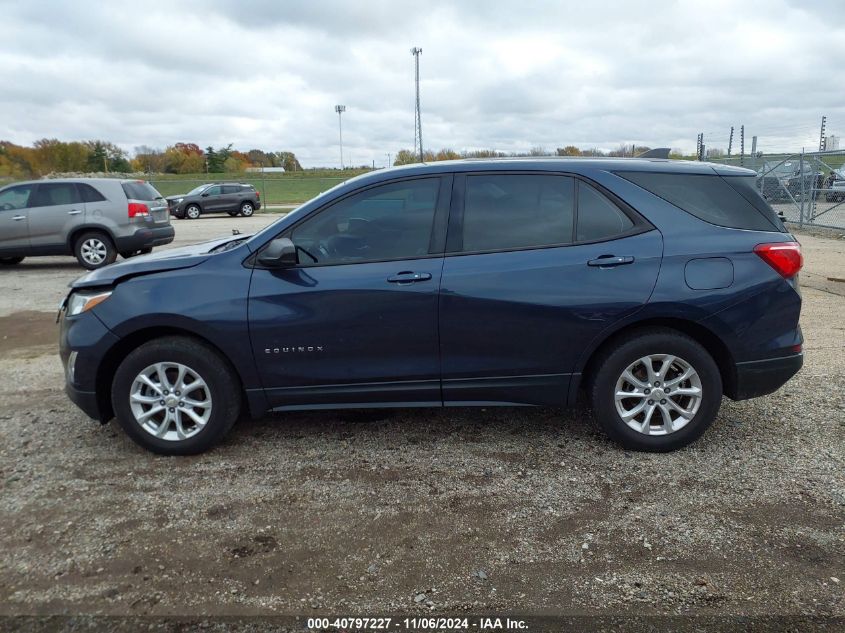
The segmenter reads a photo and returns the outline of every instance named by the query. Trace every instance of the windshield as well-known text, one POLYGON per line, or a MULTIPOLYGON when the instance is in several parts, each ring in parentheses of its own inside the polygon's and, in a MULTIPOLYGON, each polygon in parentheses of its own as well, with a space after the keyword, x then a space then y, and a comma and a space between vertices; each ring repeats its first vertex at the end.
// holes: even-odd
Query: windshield
POLYGON ((184 195, 188 196, 197 195, 200 193, 210 185, 207 184, 203 184, 193 189, 186 194, 184 195))

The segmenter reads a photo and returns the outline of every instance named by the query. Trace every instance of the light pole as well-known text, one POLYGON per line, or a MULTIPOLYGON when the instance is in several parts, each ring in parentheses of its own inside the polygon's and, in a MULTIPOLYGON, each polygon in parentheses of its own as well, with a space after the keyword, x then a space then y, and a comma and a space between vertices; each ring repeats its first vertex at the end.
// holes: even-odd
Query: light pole
POLYGON ((339 121, 339 132, 340 154, 340 159, 341 169, 344 169, 343 157, 342 140, 342 122, 341 115, 346 109, 346 105, 335 105, 335 111, 337 112, 339 121))
POLYGON ((422 48, 414 47, 411 52, 415 59, 415 151, 417 143, 419 144, 419 156, 420 162, 424 162, 424 157, 422 136, 421 121, 420 96, 419 77, 419 56, 422 52, 422 48))
POLYGON ((389 153, 387 153, 387 164, 388 168, 392 166, 391 159, 391 154, 389 153))

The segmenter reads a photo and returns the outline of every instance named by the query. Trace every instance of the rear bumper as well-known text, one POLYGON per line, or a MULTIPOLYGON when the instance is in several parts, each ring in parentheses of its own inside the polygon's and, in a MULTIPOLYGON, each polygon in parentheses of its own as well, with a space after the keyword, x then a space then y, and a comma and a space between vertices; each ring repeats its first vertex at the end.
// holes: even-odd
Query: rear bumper
POLYGON ((169 225, 156 228, 141 228, 136 230, 134 234, 123 237, 117 237, 115 241, 118 252, 133 251, 169 244, 173 241, 175 233, 173 226, 169 225))
POLYGON ((770 394, 778 389, 799 371, 803 364, 803 352, 788 356, 762 360, 736 363, 736 379, 733 392, 726 395, 735 400, 742 400, 770 394))

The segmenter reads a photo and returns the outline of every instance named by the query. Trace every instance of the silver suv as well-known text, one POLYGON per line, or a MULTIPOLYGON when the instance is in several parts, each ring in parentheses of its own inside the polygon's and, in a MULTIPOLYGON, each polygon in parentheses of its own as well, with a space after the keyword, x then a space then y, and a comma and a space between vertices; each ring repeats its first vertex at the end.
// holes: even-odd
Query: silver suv
POLYGON ((13 266, 29 256, 74 255, 83 267, 92 270, 114 262, 118 254, 126 258, 151 251, 153 247, 170 243, 174 237, 174 230, 170 223, 167 202, 152 185, 142 180, 102 179, 57 179, 15 183, 0 189, 0 264, 13 266))

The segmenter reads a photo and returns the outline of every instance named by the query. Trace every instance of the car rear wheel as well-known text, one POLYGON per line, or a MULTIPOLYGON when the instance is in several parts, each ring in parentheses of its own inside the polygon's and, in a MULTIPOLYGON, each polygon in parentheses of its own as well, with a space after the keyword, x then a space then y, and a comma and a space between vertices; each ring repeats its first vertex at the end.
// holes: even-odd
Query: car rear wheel
POLYGON ((2 257, 0 260, 0 265, 15 265, 21 263, 24 259, 24 257, 2 257))
POLYGON ((693 339, 677 331, 666 329, 649 329, 637 333, 601 354, 594 365, 597 369, 589 386, 589 393, 594 415, 610 437, 626 448, 645 451, 664 452, 680 448, 699 438, 715 419, 721 403, 722 383, 718 367, 708 352, 693 339))
POLYGON ((134 442, 156 453, 170 455, 198 454, 217 444, 231 428, 240 413, 241 401, 238 378, 225 359, 210 346, 188 337, 174 336, 156 339, 142 345, 129 354, 117 369, 112 386, 111 395, 113 408, 119 424, 134 442))
POLYGON ((186 207, 185 212, 185 216, 189 219, 195 220, 199 218, 201 214, 201 210, 199 206, 193 204, 186 207))
POLYGON ((254 213, 254 208, 251 202, 243 202, 240 207, 240 214, 245 217, 251 217, 254 213))
POLYGON ((74 253, 79 263, 88 270, 92 270, 100 268, 114 262, 117 256, 117 251, 110 237, 101 232, 86 232, 78 236, 74 244, 74 253))

